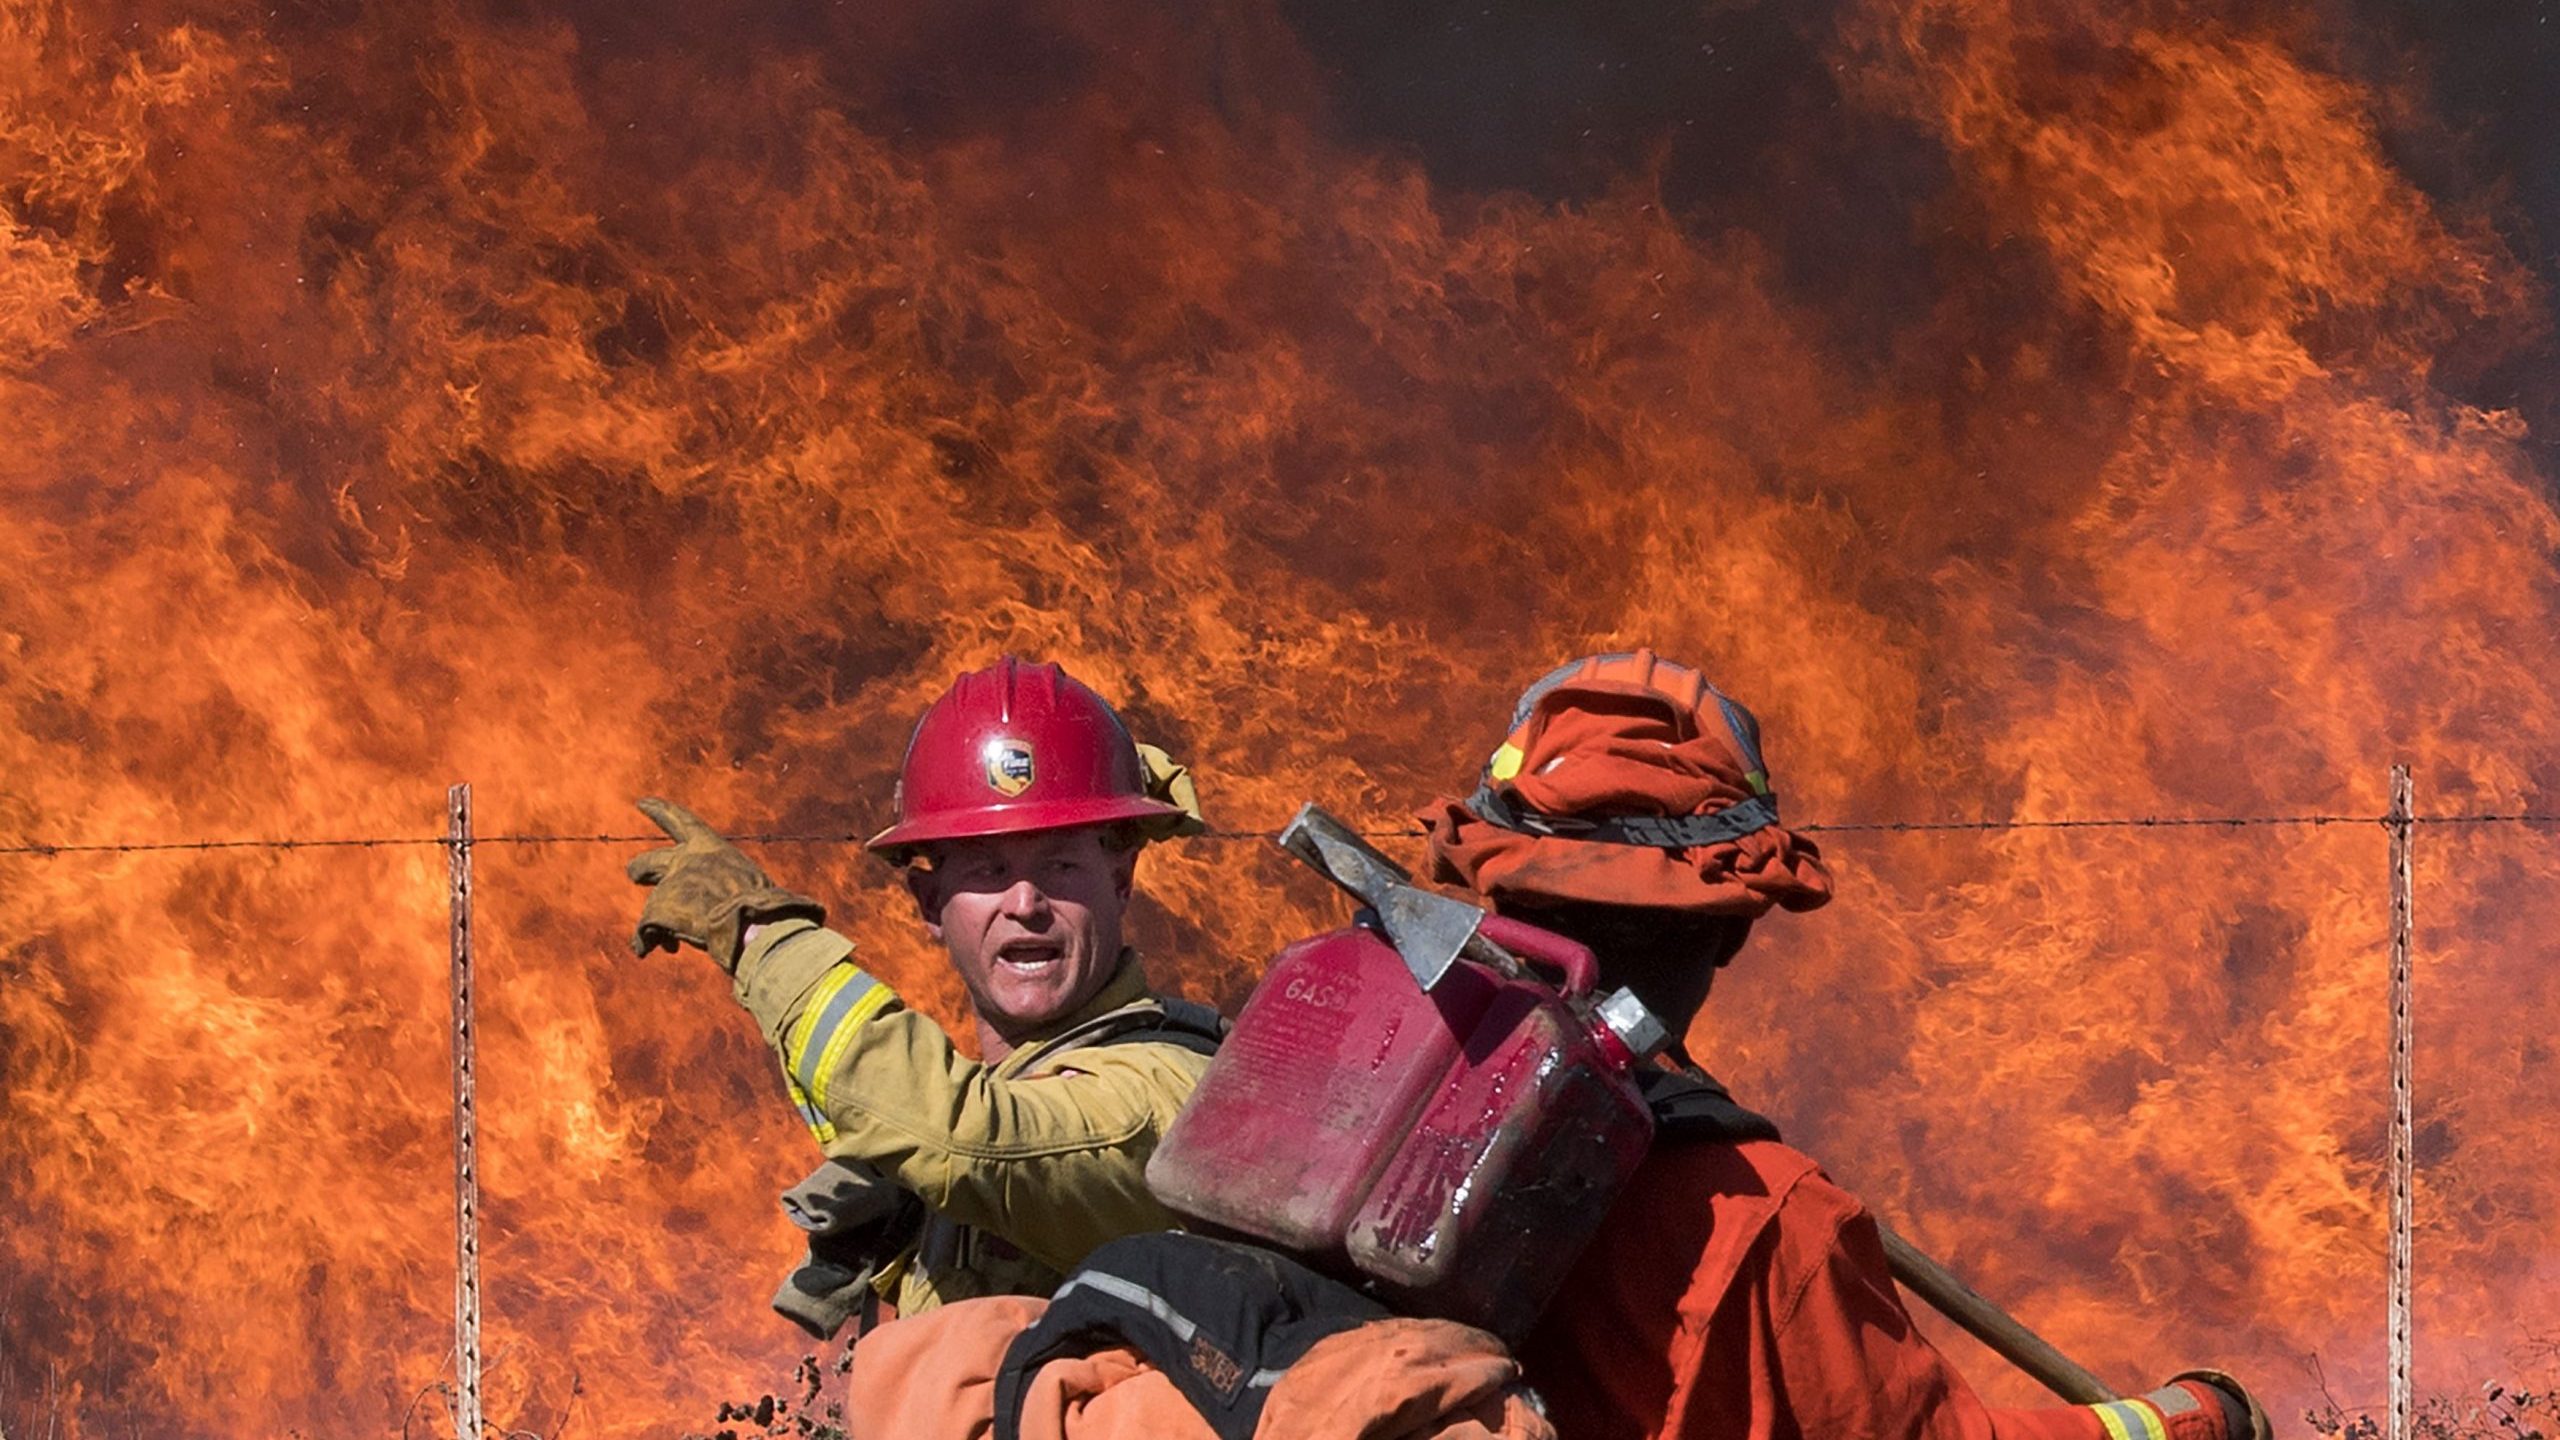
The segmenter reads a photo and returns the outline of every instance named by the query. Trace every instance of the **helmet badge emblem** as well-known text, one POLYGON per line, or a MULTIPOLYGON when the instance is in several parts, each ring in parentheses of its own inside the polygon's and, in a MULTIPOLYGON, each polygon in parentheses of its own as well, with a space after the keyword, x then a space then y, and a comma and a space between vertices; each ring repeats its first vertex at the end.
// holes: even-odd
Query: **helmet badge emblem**
POLYGON ((1019 796, 1032 785, 1034 777, 1034 760, 1032 747, 1021 739, 999 738, 988 742, 984 750, 986 780, 991 788, 1007 798, 1019 796))

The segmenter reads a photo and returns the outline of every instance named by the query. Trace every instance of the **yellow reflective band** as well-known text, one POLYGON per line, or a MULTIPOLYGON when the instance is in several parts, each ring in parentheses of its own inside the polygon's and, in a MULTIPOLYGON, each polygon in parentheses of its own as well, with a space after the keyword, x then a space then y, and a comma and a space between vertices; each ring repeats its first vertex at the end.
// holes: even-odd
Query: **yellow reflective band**
POLYGON ((2156 1410, 2137 1401, 2117 1400, 2090 1406, 2107 1430, 2112 1440, 2168 1440, 2164 1421, 2156 1410))
POLYGON ((814 1093, 819 1089, 817 1070, 833 1040, 850 1014, 880 986, 877 980, 854 969, 853 978, 842 985, 834 987, 821 1004, 811 1006, 817 1017, 810 1026, 792 1068, 795 1076, 805 1088, 814 1093))
POLYGON ((796 1108, 813 1135, 822 1145, 833 1140, 837 1132, 831 1122, 822 1111, 812 1104, 796 1080, 786 1071, 784 1076, 788 1093, 796 1108))
POLYGON ((796 1076, 805 1072, 802 1064, 807 1048, 820 1020, 843 989, 858 978, 868 979, 859 968, 850 964, 842 964, 823 979, 811 996, 791 1030, 783 1058, 786 1076, 796 1076))
POLYGON ((1753 770, 1745 776, 1746 781, 1755 794, 1764 795, 1769 793, 1768 779, 1765 771, 1753 770))
POLYGON ((1495 751, 1488 764, 1487 772, 1492 781, 1501 782, 1510 780, 1518 774, 1525 757, 1523 751, 1507 741, 1495 751))
POLYGON ((822 1112, 827 1101, 830 1080, 851 1042, 864 1023, 897 997, 889 986, 874 981, 869 990, 847 1010, 828 1038, 811 1076, 810 1097, 812 1104, 822 1112))

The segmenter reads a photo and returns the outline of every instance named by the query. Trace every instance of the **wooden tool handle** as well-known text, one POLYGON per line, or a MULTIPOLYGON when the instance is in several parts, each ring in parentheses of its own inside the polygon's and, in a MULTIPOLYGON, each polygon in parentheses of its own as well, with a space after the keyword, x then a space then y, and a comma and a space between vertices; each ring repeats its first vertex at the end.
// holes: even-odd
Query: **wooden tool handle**
POLYGON ((2111 1387, 1989 1300, 1978 1294, 1946 1267, 1916 1247, 1879 1219, 1878 1225, 1893 1274, 1901 1284, 2061 1398, 2074 1404, 2095 1404, 2120 1398, 2111 1387))

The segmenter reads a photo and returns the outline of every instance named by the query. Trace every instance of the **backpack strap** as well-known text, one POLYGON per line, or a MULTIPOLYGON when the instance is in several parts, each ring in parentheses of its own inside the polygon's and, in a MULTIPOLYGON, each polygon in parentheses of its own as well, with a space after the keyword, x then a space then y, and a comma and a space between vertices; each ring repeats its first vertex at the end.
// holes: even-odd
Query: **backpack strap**
POLYGON ((1204 1055, 1214 1054, 1230 1025, 1214 1007, 1178 998, 1149 995, 1089 1019, 1036 1044, 1030 1066, 1071 1050, 1091 1046, 1146 1042, 1171 1043, 1204 1055))
POLYGON ((1390 1313, 1359 1293, 1268 1249, 1178 1232, 1126 1236, 1096 1248, 1056 1292, 1042 1317, 1010 1342, 995 1379, 994 1440, 1020 1440, 1023 1405, 1032 1375, 1050 1361, 1121 1345, 1133 1347, 1189 1401, 1220 1440, 1251 1440, 1273 1385, 1319 1341, 1390 1313))
POLYGON ((1214 1056, 1232 1025, 1214 1006, 1175 997, 1155 997, 1161 1014, 1134 1016, 1130 1028, 1116 1030, 1086 1043, 1113 1045, 1129 1043, 1170 1043, 1204 1056, 1214 1056))
POLYGON ((1694 1064, 1678 1069, 1641 1067, 1634 1076, 1654 1119, 1657 1140, 1741 1142, 1747 1140, 1779 1140, 1781 1135, 1775 1123, 1737 1103, 1719 1081, 1694 1064))

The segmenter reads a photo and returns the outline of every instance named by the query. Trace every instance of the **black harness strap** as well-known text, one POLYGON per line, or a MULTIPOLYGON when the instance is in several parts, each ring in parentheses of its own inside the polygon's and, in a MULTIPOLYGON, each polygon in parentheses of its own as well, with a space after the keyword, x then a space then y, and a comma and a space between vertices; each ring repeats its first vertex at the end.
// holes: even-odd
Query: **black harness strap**
POLYGON ((1774 1122, 1738 1104, 1723 1085, 1705 1071, 1692 1065, 1678 1071, 1647 1067, 1636 1070, 1635 1078, 1656 1123, 1656 1140, 1710 1140, 1734 1143, 1749 1140, 1780 1140, 1780 1132, 1774 1122))
POLYGON ((1109 1045, 1132 1043, 1169 1043, 1205 1056, 1214 1056, 1232 1025, 1214 1007, 1195 1001, 1168 997, 1159 999, 1162 1016, 1139 1017, 1132 1028, 1111 1033, 1091 1043, 1109 1045))
POLYGON ((1221 1440, 1251 1440, 1272 1386, 1318 1342, 1390 1313, 1348 1287, 1267 1249, 1176 1232, 1163 1232, 1116 1239, 1096 1249, 1055 1294, 1043 1317, 1011 1342, 996 1377, 994 1440, 1019 1440, 1025 1393, 1031 1376, 1050 1361, 1124 1344, 1135 1348, 1187 1398, 1221 1440))

